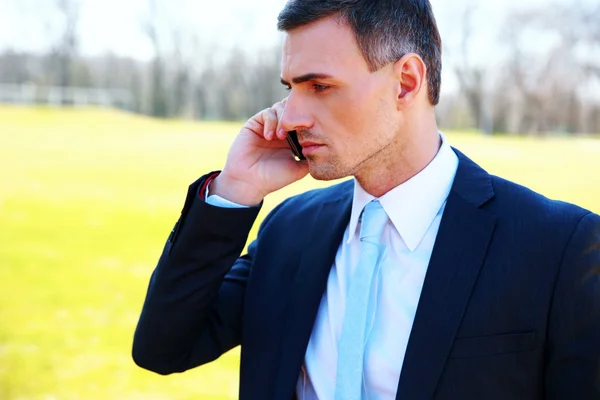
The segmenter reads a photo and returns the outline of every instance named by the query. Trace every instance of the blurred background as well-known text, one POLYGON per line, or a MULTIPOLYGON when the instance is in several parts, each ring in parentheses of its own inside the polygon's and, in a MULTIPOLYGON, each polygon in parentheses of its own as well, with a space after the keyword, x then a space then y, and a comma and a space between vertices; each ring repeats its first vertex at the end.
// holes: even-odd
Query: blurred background
MULTIPOLYGON (((282 36, 275 28, 276 17, 284 0, 264 0, 260 2, 229 1, 212 4, 189 0, 107 0, 100 2, 88 0, 1 0, 0 8, 0 101, 14 103, 64 105, 102 105, 151 116, 190 119, 242 120, 281 98, 284 93, 279 82, 280 45, 282 36)), ((524 134, 562 133, 566 134, 599 132, 600 125, 600 2, 596 0, 463 0, 451 3, 433 0, 444 44, 443 96, 438 110, 439 124, 445 129, 478 129, 486 133, 501 132, 524 134)))
MULTIPOLYGON (((0 307, 0 399, 237 399, 239 349, 234 349, 213 364, 166 378, 138 369, 130 358, 131 341, 151 272, 181 208, 188 184, 205 172, 222 168, 230 143, 246 118, 286 96, 278 77, 282 36, 276 29, 276 18, 285 0, 203 2, 188 0, 0 0, 0 307)), ((550 197, 570 201, 600 213, 600 0, 459 0, 451 2, 432 0, 444 44, 442 96, 436 115, 450 142, 491 172, 526 185, 550 197)), ((307 178, 267 198, 259 219, 286 196, 326 184, 307 178)))

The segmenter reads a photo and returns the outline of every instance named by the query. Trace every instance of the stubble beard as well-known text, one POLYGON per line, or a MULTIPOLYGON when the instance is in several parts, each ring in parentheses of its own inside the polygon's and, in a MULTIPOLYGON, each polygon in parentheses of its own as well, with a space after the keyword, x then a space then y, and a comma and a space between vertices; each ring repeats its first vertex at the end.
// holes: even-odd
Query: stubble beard
POLYGON ((309 173, 315 180, 328 181, 345 178, 351 176, 355 176, 361 172, 365 168, 369 169, 370 164, 372 164, 382 152, 384 152, 389 145, 387 145, 382 148, 378 149, 367 155, 363 159, 354 164, 350 165, 345 164, 338 156, 331 156, 326 159, 323 159, 317 156, 306 156, 309 168, 309 173))
POLYGON ((350 165, 344 163, 340 157, 331 155, 324 159, 322 157, 310 155, 306 157, 308 162, 309 169, 309 173, 315 180, 328 181, 345 178, 351 176, 356 176, 365 172, 368 174, 371 170, 377 167, 385 157, 387 152, 391 149, 392 143, 387 143, 378 148, 374 148, 371 152, 365 155, 357 162, 350 165))
MULTIPOLYGON (((342 161, 339 156, 330 154, 326 156, 319 156, 307 155, 306 159, 308 163, 309 173, 314 179, 322 181, 329 181, 342 178, 349 176, 348 168, 344 166, 342 161)), ((327 141, 323 141, 323 139, 309 130, 302 129, 297 131, 298 133, 298 137, 304 140, 313 140, 317 142, 324 142, 327 147, 327 141)))
POLYGON ((306 156, 309 168, 309 173, 315 180, 328 181, 343 178, 349 175, 346 171, 338 157, 332 157, 326 160, 319 160, 319 157, 313 156, 306 156))
POLYGON ((366 154, 363 154, 361 159, 357 162, 353 159, 347 159, 346 163, 337 155, 329 153, 326 157, 310 155, 306 156, 309 168, 309 173, 315 180, 328 181, 345 178, 351 176, 357 177, 361 174, 370 174, 372 170, 376 170, 384 159, 390 156, 390 151, 393 146, 393 139, 391 140, 382 140, 366 154))

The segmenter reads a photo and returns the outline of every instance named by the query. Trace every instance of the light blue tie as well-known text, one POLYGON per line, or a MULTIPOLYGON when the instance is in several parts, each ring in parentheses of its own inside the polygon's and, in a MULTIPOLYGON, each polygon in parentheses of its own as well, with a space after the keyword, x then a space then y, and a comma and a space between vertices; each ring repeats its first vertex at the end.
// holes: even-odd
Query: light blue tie
POLYGON ((367 204, 363 210, 360 234, 360 254, 358 263, 354 273, 350 279, 350 284, 346 299, 346 304, 341 336, 338 348, 335 400, 361 400, 362 394, 363 362, 367 330, 367 318, 368 306, 373 278, 379 259, 381 247, 380 242, 381 235, 388 219, 387 215, 379 202, 375 200, 367 204))

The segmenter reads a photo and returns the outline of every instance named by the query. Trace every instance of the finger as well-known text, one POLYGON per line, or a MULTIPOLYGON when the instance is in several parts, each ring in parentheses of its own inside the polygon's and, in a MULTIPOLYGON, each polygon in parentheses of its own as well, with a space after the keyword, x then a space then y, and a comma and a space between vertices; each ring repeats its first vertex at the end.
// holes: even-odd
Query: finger
POLYGON ((269 108, 267 108, 257 113, 251 118, 246 122, 245 127, 246 128, 252 131, 259 136, 266 139, 267 130, 265 128, 265 123, 269 118, 273 119, 273 116, 269 117, 269 113, 272 113, 269 108))
POLYGON ((268 140, 272 140, 274 137, 278 122, 277 112, 272 108, 270 108, 265 110, 262 114, 263 124, 264 128, 263 129, 263 136, 268 140))
POLYGON ((262 138, 264 137, 263 132, 263 125, 257 121, 258 115, 254 117, 257 117, 247 121, 244 127, 248 129, 258 136, 262 138))
POLYGON ((285 140, 287 133, 284 129, 281 128, 281 120, 283 116, 285 108, 286 99, 284 99, 284 100, 274 105, 273 108, 276 111, 278 123, 277 124, 275 133, 277 137, 281 140, 285 140))

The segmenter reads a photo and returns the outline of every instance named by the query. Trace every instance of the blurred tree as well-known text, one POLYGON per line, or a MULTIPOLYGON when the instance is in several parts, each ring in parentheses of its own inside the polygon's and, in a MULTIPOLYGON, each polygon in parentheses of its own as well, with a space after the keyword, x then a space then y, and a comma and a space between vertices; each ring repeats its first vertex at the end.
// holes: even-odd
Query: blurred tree
POLYGON ((473 18, 477 10, 477 6, 472 2, 467 2, 461 17, 461 55, 459 63, 455 65, 454 71, 458 81, 460 89, 466 100, 473 119, 474 126, 478 129, 487 134, 491 134, 493 128, 488 110, 486 106, 490 100, 488 94, 485 89, 485 76, 487 71, 481 66, 477 66, 472 63, 472 58, 470 54, 470 42, 473 36, 473 18))
POLYGON ((148 8, 149 12, 147 20, 142 23, 142 30, 147 36, 154 50, 154 57, 151 63, 151 79, 149 101, 150 105, 149 114, 160 117, 165 117, 169 116, 169 111, 167 102, 165 78, 165 69, 162 56, 163 56, 160 39, 159 23, 156 0, 148 0, 148 8))
POLYGON ((600 50, 600 43, 595 35, 599 25, 595 19, 589 17, 590 11, 584 2, 576 1, 567 4, 557 3, 551 7, 543 6, 510 13, 505 25, 503 38, 509 49, 507 62, 496 89, 497 97, 502 97, 512 105, 512 123, 507 124, 511 130, 526 133, 543 133, 551 131, 558 131, 566 133, 583 132, 594 132, 600 129, 587 114, 594 112, 594 102, 598 102, 598 98, 591 97, 588 89, 594 79, 598 84, 600 76, 594 76, 598 59, 589 56, 600 50), (533 48, 527 48, 530 38, 537 38, 536 42, 546 45, 533 48), (587 101, 582 100, 588 95, 587 101))
POLYGON ((58 76, 57 84, 63 88, 63 103, 68 98, 67 94, 67 88, 73 85, 73 72, 75 59, 77 55, 78 46, 79 42, 78 37, 78 25, 80 13, 80 4, 78 0, 56 0, 56 9, 61 15, 63 30, 61 35, 52 52, 56 63, 56 72, 58 76))
POLYGON ((31 57, 27 54, 16 52, 10 49, 1 54, 0 55, 0 82, 16 84, 25 83, 31 80, 31 71, 29 67, 29 61, 31 57))
POLYGON ((246 114, 252 115, 258 111, 271 106, 273 103, 282 99, 288 94, 280 81, 280 69, 282 50, 281 46, 276 46, 273 48, 267 48, 258 53, 257 61, 252 67, 252 72, 249 76, 248 83, 248 89, 251 97, 246 114))
MULTIPOLYGON (((140 4, 138 25, 154 53, 148 62, 112 53, 82 57, 85 43, 80 23, 93 0, 53 0, 42 2, 31 0, 11 0, 25 22, 34 21, 46 29, 42 36, 46 42, 40 48, 48 49, 46 53, 17 49, 0 52, 0 83, 38 85, 41 92, 58 92, 51 86, 97 88, 96 94, 114 89, 134 99, 119 103, 128 109, 155 116, 241 120, 287 96, 279 82, 281 46, 230 48, 218 39, 214 40, 200 35, 196 20, 185 15, 187 0, 144 0, 140 4)), ((460 0, 447 9, 452 12, 446 21, 452 29, 444 35, 444 65, 450 66, 451 79, 444 78, 444 90, 436 112, 441 128, 476 129, 484 132, 545 133, 600 132, 600 2, 585 0, 548 0, 556 3, 533 4, 525 2, 514 9, 498 7, 507 17, 488 24, 485 13, 487 6, 473 0, 460 0), (489 41, 495 51, 486 52, 484 34, 499 29, 496 41, 489 41)), ((444 30, 443 12, 439 28, 444 30)), ((31 92, 30 85, 23 90, 31 92)))

